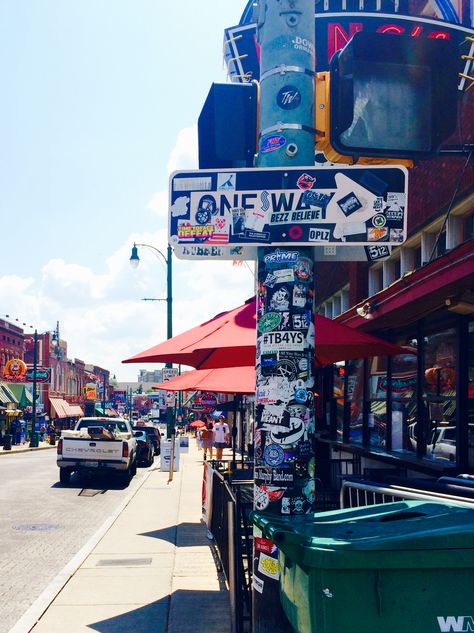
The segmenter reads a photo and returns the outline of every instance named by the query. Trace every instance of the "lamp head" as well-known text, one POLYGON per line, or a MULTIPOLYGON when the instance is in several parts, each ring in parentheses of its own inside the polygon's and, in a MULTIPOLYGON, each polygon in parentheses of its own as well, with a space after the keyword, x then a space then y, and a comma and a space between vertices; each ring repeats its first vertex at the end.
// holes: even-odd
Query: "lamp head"
POLYGON ((135 243, 134 244, 132 248, 132 252, 130 258, 130 264, 133 268, 137 268, 139 264, 140 260, 139 256, 138 255, 138 250, 135 243))

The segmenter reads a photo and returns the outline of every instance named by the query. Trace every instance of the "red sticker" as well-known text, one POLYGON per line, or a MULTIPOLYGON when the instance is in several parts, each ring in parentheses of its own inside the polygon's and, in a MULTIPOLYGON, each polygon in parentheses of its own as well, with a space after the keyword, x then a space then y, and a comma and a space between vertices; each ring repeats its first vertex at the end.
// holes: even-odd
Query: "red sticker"
POLYGON ((259 552, 262 552, 267 554, 271 554, 273 549, 273 542, 270 540, 265 538, 259 537, 255 537, 255 550, 259 552))
POLYGON ((303 229, 299 226, 295 225, 290 228, 288 232, 290 237, 295 240, 299 239, 302 237, 303 233, 303 229))

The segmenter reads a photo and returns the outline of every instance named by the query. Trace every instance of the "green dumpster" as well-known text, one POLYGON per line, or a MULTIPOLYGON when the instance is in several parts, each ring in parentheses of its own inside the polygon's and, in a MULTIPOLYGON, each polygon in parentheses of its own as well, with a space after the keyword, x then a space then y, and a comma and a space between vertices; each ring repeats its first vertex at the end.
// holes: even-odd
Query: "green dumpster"
POLYGON ((474 509, 435 502, 412 501, 383 504, 348 510, 341 510, 295 517, 285 517, 253 512, 252 521, 279 547, 280 597, 285 612, 296 633, 438 633, 454 631, 474 631, 474 509))

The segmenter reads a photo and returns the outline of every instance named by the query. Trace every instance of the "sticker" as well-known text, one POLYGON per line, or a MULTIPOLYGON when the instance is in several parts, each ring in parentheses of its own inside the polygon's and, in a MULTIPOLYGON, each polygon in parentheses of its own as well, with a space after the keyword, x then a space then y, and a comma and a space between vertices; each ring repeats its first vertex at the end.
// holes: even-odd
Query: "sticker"
POLYGON ((385 226, 387 220, 385 216, 382 214, 377 214, 373 216, 372 221, 373 226, 377 228, 381 228, 385 226))
MULTIPOLYGON (((307 191, 305 190, 310 190, 316 182, 316 178, 311 176, 311 175, 304 173, 298 178, 297 183, 296 182, 298 188, 307 191)), ((304 197, 303 195, 303 200, 305 203, 304 197)))
POLYGON ((290 514, 291 510, 291 499, 287 497, 283 497, 282 499, 281 508, 281 514, 290 514))
POLYGON ((276 279, 276 283, 294 283, 295 270, 292 268, 287 268, 289 269, 274 270, 273 275, 276 279))
POLYGON ((303 331, 270 331, 263 334, 261 338, 261 345, 260 347, 261 353, 284 351, 303 351, 305 344, 305 336, 303 331))
POLYGON ((308 241, 321 242, 330 242, 331 231, 329 229, 321 228, 316 228, 312 227, 309 231, 308 241))
POLYGON ((196 222, 201 225, 206 224, 210 221, 211 216, 216 215, 217 211, 216 201, 212 195, 206 194, 200 198, 195 215, 196 222))
POLYGON ((307 281, 310 279, 313 265, 312 261, 308 258, 301 258, 298 262, 297 266, 294 269, 294 273, 300 281, 307 281))
POLYGON ((258 323, 258 330, 263 333, 269 332, 278 328, 282 321, 282 315, 276 312, 268 312, 262 316, 258 323))
POLYGON ((226 190, 230 191, 234 191, 236 186, 236 173, 217 173, 217 190, 222 191, 226 190))
POLYGON ((307 399, 307 394, 306 389, 296 389, 294 395, 294 399, 299 403, 305 403, 307 399))
POLYGON ((338 205, 345 215, 346 217, 359 210, 363 206, 355 194, 352 192, 337 200, 338 205))
POLYGON ((380 228, 370 227, 367 231, 367 236, 369 241, 380 241, 386 239, 388 236, 388 229, 386 228, 380 228))
POLYGON ((279 425, 285 412, 285 405, 281 404, 282 405, 271 405, 261 406, 256 412, 256 421, 257 427, 266 427, 269 425, 279 425))
POLYGON ((255 590, 262 594, 263 594, 264 586, 264 581, 254 574, 253 577, 253 586, 255 590))
POLYGON ((299 251, 284 251, 277 248, 276 250, 272 252, 265 255, 263 259, 265 264, 269 268, 274 268, 275 266, 286 265, 293 265, 297 263, 300 258, 299 251))
POLYGON ((288 233, 291 238, 295 240, 299 239, 302 237, 303 233, 303 229, 299 226, 293 226, 289 229, 288 233))
MULTIPOLYGON (((318 207, 322 210, 326 209, 327 205, 331 198, 331 195, 322 193, 317 191, 307 190, 303 193, 302 202, 306 205, 318 207)), ((320 219, 325 219, 325 214, 324 216, 320 219)))
POLYGON ((258 571, 266 576, 271 578, 278 581, 279 575, 279 566, 278 559, 267 555, 268 554, 260 553, 260 556, 258 564, 258 571))
POLYGON ((274 372, 278 365, 278 357, 277 353, 272 353, 268 354, 260 354, 260 364, 261 372, 262 376, 267 377, 272 376, 274 372))
POLYGON ((241 235, 244 231, 245 227, 246 215, 245 209, 240 207, 232 209, 232 231, 233 235, 241 235))
POLYGON ((293 291, 293 306, 295 307, 304 308, 306 304, 307 300, 307 290, 305 285, 301 284, 295 284, 293 291))
MULTIPOLYGON (((299 457, 303 458, 307 458, 311 456, 312 454, 312 449, 311 442, 308 440, 304 440, 298 444, 298 451, 299 457)), ((313 460, 313 472, 314 470, 314 458, 313 460)), ((308 463, 308 473, 309 471, 310 466, 308 463)), ((314 476, 314 473, 310 476, 314 476)))
POLYGON ((303 488, 303 493, 306 499, 309 503, 313 504, 315 500, 315 481, 314 479, 310 479, 303 488))
POLYGON ((292 41, 294 49, 308 53, 313 59, 315 55, 315 50, 314 45, 312 41, 306 38, 300 36, 296 36, 292 41))
POLYGON ((404 240, 404 233, 403 229, 390 229, 390 240, 391 242, 395 242, 402 243, 404 240))
POLYGON ((266 489, 269 497, 269 502, 274 503, 280 500, 283 496, 286 490, 286 488, 274 487, 268 487, 267 485, 266 489))
POLYGON ((264 285, 272 289, 277 282, 277 277, 272 273, 268 273, 264 281, 264 285))
POLYGON ((269 497, 265 489, 255 486, 254 501, 256 510, 263 510, 267 508, 270 502, 269 497))
POLYGON ((268 465, 272 467, 276 467, 282 464, 285 460, 285 454, 282 448, 276 444, 270 444, 264 448, 263 458, 268 465))
POLYGON ((385 245, 373 245, 364 247, 367 257, 368 261, 373 261, 384 258, 390 256, 390 247, 385 245))
POLYGON ((273 542, 269 539, 264 538, 260 537, 256 537, 258 538, 255 538, 255 550, 259 552, 262 552, 266 554, 271 554, 275 546, 274 546, 273 542))
POLYGON ((297 443, 300 438, 304 436, 305 429, 304 420, 294 416, 289 418, 288 425, 282 425, 271 427, 270 436, 275 444, 284 445, 291 445, 297 443))
POLYGON ((293 329, 298 330, 305 330, 309 328, 311 321, 311 315, 309 311, 304 312, 306 313, 298 313, 292 315, 292 319, 293 329))
POLYGON ((287 85, 279 90, 276 100, 279 107, 285 110, 290 110, 294 109, 300 105, 301 101, 301 94, 299 90, 295 86, 287 85))
POLYGON ((262 531, 259 527, 254 524, 253 527, 253 536, 256 538, 262 537, 263 536, 263 532, 262 531))
POLYGON ((171 213, 172 217, 186 216, 188 212, 188 205, 190 201, 189 197, 185 196, 179 196, 174 202, 171 207, 171 213))
POLYGON ((292 497, 291 502, 292 510, 294 514, 300 514, 304 513, 305 499, 301 497, 292 497))
POLYGON ((260 145, 260 153, 268 153, 279 149, 283 147, 286 143, 286 137, 279 135, 274 135, 263 139, 260 145))
POLYGON ((274 291, 270 299, 269 305, 270 309, 278 311, 289 311, 290 293, 289 289, 285 286, 281 286, 274 291))

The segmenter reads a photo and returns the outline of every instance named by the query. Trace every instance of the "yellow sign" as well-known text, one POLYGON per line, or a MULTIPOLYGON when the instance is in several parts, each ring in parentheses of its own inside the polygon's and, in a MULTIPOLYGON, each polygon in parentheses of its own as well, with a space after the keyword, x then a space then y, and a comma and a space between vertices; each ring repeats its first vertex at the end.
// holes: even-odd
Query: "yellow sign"
POLYGON ((18 382, 24 382, 26 375, 27 371, 27 367, 23 360, 19 359, 10 359, 6 364, 4 370, 4 377, 7 381, 18 382))

